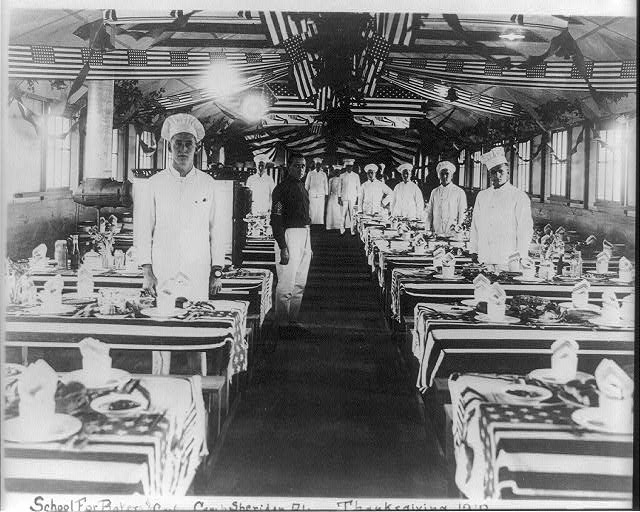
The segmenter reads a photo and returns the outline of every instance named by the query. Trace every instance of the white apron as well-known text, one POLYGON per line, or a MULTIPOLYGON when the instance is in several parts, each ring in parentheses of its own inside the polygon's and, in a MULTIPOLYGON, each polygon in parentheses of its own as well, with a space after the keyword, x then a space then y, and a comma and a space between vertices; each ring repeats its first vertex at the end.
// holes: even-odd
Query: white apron
POLYGON ((342 226, 342 209, 338 202, 340 187, 340 177, 334 177, 329 180, 329 197, 327 205, 326 225, 326 229, 340 229, 342 226))
POLYGON ((326 175, 320 171, 312 170, 307 175, 305 182, 305 187, 309 193, 310 207, 310 216, 312 224, 324 224, 324 220, 325 198, 328 193, 328 185, 326 175))

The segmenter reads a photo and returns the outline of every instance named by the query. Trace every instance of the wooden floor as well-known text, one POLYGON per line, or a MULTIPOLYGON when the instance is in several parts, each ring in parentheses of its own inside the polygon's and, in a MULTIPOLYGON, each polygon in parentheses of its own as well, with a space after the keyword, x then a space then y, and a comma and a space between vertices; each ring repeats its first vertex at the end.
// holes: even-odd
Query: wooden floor
POLYGON ((314 229, 312 233, 313 258, 300 319, 308 333, 297 339, 281 340, 273 353, 264 355, 257 365, 251 383, 235 411, 214 462, 193 490, 198 494, 236 496, 286 496, 446 498, 445 464, 438 451, 434 433, 425 425, 422 404, 390 334, 385 327, 377 297, 377 287, 369 274, 362 248, 357 237, 314 229))

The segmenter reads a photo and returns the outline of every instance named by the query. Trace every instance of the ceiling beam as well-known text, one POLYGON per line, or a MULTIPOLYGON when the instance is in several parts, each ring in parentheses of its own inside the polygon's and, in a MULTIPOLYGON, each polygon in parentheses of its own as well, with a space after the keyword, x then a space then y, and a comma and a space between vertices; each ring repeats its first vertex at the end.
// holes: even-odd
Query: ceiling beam
POLYGON ((168 47, 171 48, 221 48, 232 48, 238 51, 244 51, 248 49, 264 48, 265 49, 273 49, 271 43, 266 40, 228 39, 202 39, 180 38, 171 38, 162 41, 156 48, 168 47))
MULTIPOLYGON (((419 29, 414 31, 414 39, 449 40, 454 41, 461 40, 452 30, 439 30, 419 29)), ((501 42, 501 32, 493 30, 479 30, 477 31, 469 32, 469 38, 478 42, 501 42)), ((519 42, 532 43, 545 43, 549 41, 530 30, 519 30, 526 37, 519 42)))

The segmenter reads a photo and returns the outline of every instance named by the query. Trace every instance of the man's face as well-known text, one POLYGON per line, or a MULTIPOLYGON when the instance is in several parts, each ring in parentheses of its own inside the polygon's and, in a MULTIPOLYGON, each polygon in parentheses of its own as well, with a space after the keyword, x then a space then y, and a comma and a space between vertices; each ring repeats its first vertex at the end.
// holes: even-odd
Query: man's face
POLYGON ((494 167, 490 171, 490 178, 491 184, 494 188, 498 188, 504 184, 509 181, 510 173, 509 168, 505 165, 499 165, 494 167))
POLYGON ((407 169, 403 169, 402 172, 402 178, 405 183, 409 181, 410 175, 410 171, 407 169))
POLYGON ((352 165, 348 165, 346 166, 345 167, 345 172, 350 173, 352 171, 353 167, 352 165))
POLYGON ((450 169, 446 168, 440 171, 439 177, 440 179, 440 183, 444 186, 448 185, 451 181, 451 174, 450 169))
POLYGON ((191 133, 178 133, 171 138, 170 146, 169 148, 172 155, 172 161, 175 168, 187 168, 193 165, 193 163, 196 147, 196 139, 191 133))
POLYGON ((367 171, 367 175, 370 182, 374 181, 375 177, 375 170, 371 169, 367 171))
POLYGON ((322 163, 320 162, 315 162, 314 165, 314 169, 319 172, 322 170, 322 163))
POLYGON ((290 176, 296 179, 302 179, 305 174, 306 164, 304 158, 294 158, 291 163, 289 167, 289 172, 288 170, 290 176))
POLYGON ((258 165, 258 172, 260 176, 262 176, 265 170, 265 166, 264 162, 259 162, 258 165))

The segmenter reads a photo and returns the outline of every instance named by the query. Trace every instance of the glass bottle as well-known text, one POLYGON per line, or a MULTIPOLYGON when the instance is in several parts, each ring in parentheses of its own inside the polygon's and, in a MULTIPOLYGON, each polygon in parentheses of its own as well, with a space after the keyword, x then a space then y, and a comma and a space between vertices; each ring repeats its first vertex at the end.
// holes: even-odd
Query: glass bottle
POLYGON ((70 253, 70 262, 72 270, 78 270, 80 261, 80 255, 78 239, 78 235, 71 235, 72 247, 70 253))

